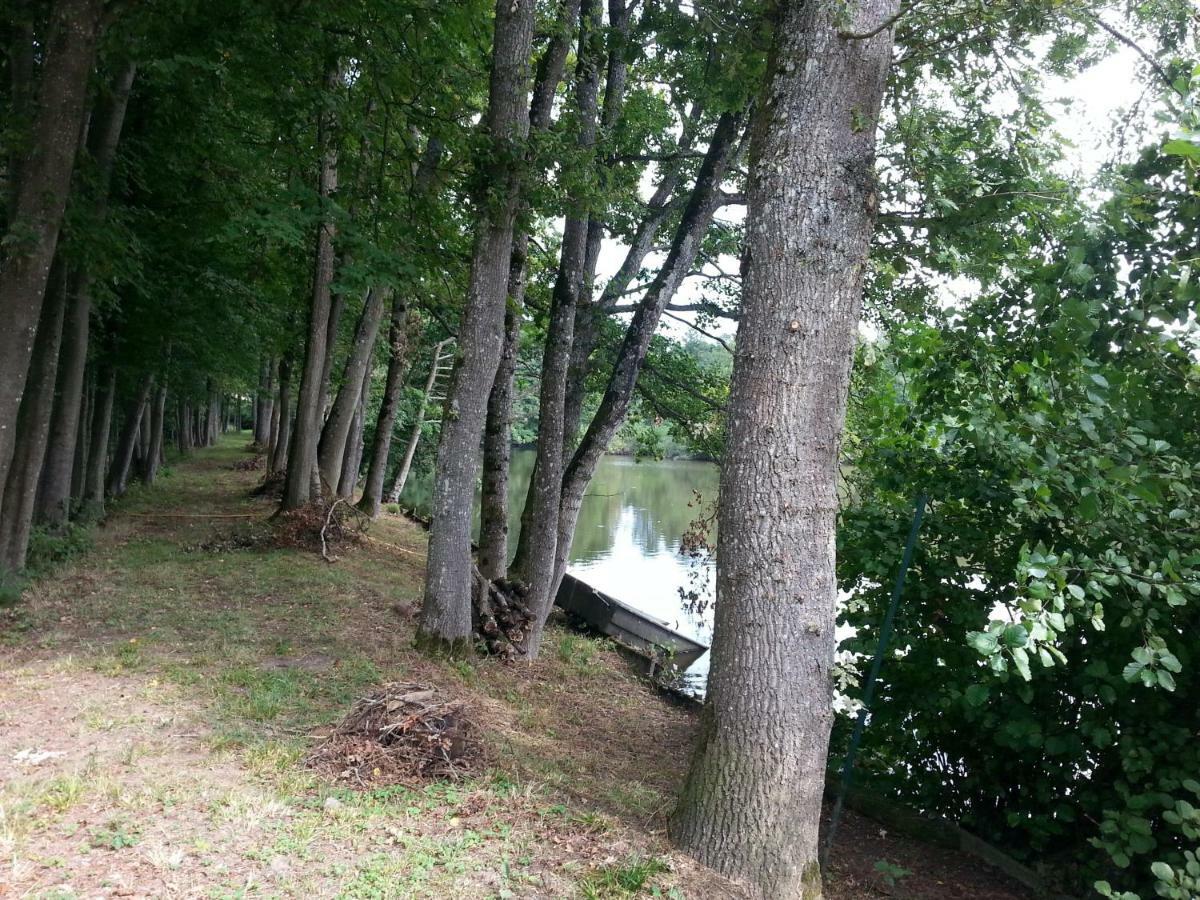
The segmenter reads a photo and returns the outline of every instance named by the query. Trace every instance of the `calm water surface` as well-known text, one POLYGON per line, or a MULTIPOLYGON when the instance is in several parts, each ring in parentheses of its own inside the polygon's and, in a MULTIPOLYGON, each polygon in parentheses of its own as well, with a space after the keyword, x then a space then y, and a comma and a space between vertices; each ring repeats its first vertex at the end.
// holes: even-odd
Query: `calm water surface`
MULTIPOLYGON (((644 461, 612 456, 602 459, 584 500, 571 552, 569 571, 594 587, 707 644, 711 641, 712 609, 709 601, 703 616, 689 611, 679 592, 696 590, 710 601, 714 586, 711 562, 693 560, 679 552, 681 539, 700 510, 694 503, 697 490, 706 502, 716 498, 719 469, 712 463, 678 460, 644 461)), ((509 495, 510 551, 514 550, 520 526, 520 513, 534 458, 532 450, 513 453, 509 495)), ((417 510, 429 508, 430 481, 410 479, 401 501, 417 510)), ((688 684, 701 690, 709 669, 707 653, 686 674, 688 684)))

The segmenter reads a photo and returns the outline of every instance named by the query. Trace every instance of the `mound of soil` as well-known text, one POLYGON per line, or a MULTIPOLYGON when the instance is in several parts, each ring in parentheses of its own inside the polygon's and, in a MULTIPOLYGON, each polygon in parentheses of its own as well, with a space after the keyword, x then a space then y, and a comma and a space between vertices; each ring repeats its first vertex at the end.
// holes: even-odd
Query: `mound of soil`
POLYGON ((397 682, 386 684, 358 700, 333 733, 312 750, 306 761, 309 767, 354 786, 390 784, 409 784, 438 779, 459 780, 478 771, 484 757, 477 726, 470 720, 465 702, 444 697, 430 685, 397 682))
POLYGON ((260 455, 255 455, 245 459, 236 461, 229 467, 236 471, 256 471, 262 468, 264 461, 264 456, 260 455))

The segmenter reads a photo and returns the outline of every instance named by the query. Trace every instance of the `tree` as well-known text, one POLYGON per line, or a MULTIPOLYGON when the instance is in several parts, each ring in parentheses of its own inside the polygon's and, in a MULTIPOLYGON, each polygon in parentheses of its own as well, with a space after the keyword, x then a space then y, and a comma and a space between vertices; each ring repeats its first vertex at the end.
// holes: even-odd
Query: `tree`
POLYGON ((866 0, 846 6, 844 19, 824 4, 784 2, 777 13, 774 55, 752 129, 743 297, 730 400, 728 439, 721 477, 716 617, 710 677, 701 734, 670 834, 679 845, 713 868, 748 882, 757 896, 776 898, 821 897, 817 844, 827 745, 832 716, 829 665, 833 657, 836 587, 833 555, 839 448, 864 275, 877 205, 874 174, 876 126, 890 63, 896 0, 866 0))
POLYGON ((422 640, 455 648, 469 643, 471 634, 471 512, 487 398, 498 365, 503 334, 503 318, 514 225, 520 194, 520 163, 529 129, 528 90, 534 15, 534 0, 502 0, 496 5, 491 78, 486 124, 489 154, 482 167, 487 176, 487 187, 478 197, 477 221, 466 307, 458 333, 458 358, 448 391, 439 445, 425 590, 419 633, 422 640))
POLYGON ((6 324, 0 331, 0 430, 0 484, 6 481, 16 442, 15 425, 24 390, 46 288, 64 214, 85 110, 88 80, 93 67, 103 8, 102 0, 60 0, 52 5, 41 75, 27 152, 15 165, 17 176, 6 232, 0 244, 0 313, 6 324))

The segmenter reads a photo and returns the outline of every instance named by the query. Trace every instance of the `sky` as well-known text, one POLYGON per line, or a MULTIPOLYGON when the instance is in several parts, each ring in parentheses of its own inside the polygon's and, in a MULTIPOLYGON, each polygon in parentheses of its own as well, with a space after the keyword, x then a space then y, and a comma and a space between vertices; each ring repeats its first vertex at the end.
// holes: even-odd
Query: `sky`
MULTIPOLYGON (((1129 144, 1122 153, 1114 137, 1115 126, 1123 114, 1141 101, 1146 86, 1140 77, 1138 56, 1132 49, 1122 46, 1100 62, 1070 78, 1048 76, 1045 81, 1044 97, 1061 102, 1054 105, 1056 128, 1071 141, 1066 150, 1062 173, 1084 182, 1092 180, 1107 163, 1132 155, 1157 131, 1164 127, 1153 121, 1151 109, 1143 109, 1137 128, 1129 132, 1129 144)), ((624 255, 625 247, 618 241, 605 239, 598 266, 598 279, 603 280, 615 272, 624 255)), ((685 324, 667 318, 660 327, 660 333, 682 340, 699 335, 685 324)), ((675 301, 685 303, 698 298, 704 283, 702 279, 692 278, 683 283, 675 301)), ((722 320, 710 329, 723 337, 732 337, 736 330, 736 322, 722 320)), ((727 207, 719 212, 720 219, 739 221, 745 213, 743 207, 727 207)), ((738 259, 730 257, 722 259, 722 267, 727 271, 737 272, 738 259)), ((661 263, 664 253, 648 258, 648 265, 661 263)), ((680 314, 693 321, 694 315, 680 314)))

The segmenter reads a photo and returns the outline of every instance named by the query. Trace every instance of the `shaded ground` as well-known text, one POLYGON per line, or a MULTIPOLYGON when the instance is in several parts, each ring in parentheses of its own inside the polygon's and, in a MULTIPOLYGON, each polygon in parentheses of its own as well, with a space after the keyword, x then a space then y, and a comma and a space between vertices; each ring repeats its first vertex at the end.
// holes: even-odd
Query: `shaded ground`
MULTIPOLYGON (((97 533, 95 549, 31 588, 22 606, 0 612, 0 896, 311 897, 740 897, 737 888, 669 849, 664 824, 686 763, 696 715, 656 694, 605 643, 551 628, 543 658, 534 664, 442 662, 419 656, 410 647, 424 561, 425 535, 407 521, 388 517, 334 564, 303 551, 238 549, 238 537, 271 512, 271 505, 248 496, 260 473, 232 468, 247 456, 240 439, 232 439, 171 468, 153 491, 134 490, 97 533), (302 758, 362 693, 383 681, 430 683, 468 702, 486 743, 486 772, 461 783, 355 791, 305 769, 302 758)), ((850 815, 833 856, 828 894, 833 898, 902 897, 1018 898, 975 862, 894 838, 867 820, 850 815), (891 880, 875 866, 883 858, 893 865, 891 880)))

